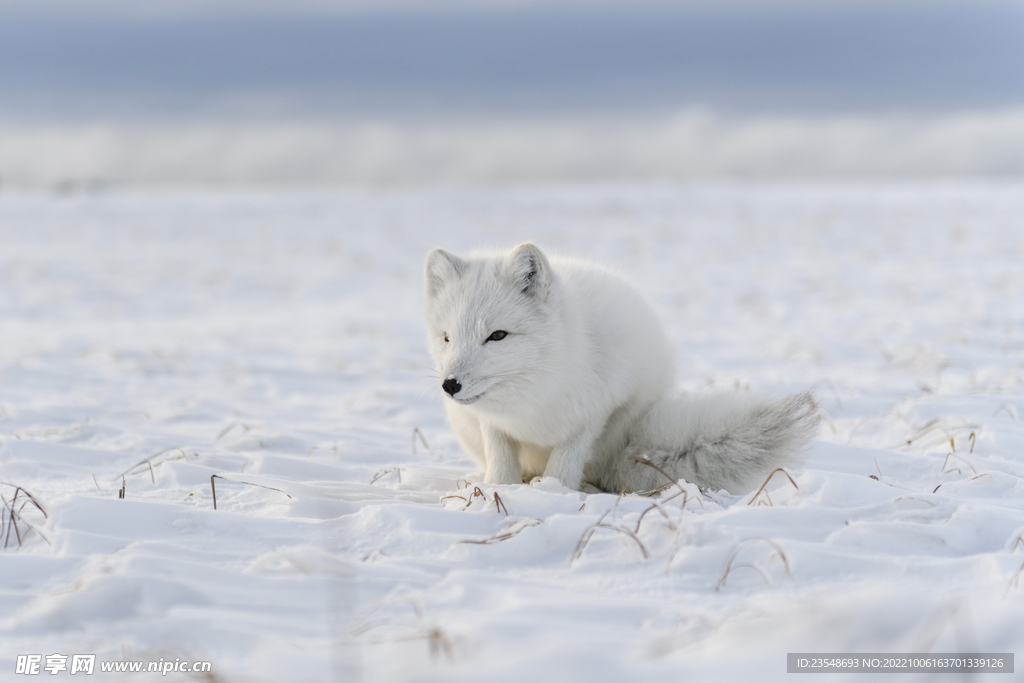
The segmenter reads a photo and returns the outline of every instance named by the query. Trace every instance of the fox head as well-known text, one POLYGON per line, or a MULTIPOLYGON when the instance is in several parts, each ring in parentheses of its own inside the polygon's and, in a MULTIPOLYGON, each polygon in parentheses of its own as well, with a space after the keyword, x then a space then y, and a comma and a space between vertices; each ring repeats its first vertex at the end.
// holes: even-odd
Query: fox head
POLYGON ((536 246, 526 243, 506 255, 473 256, 464 259, 439 249, 429 252, 425 265, 426 314, 429 346, 435 362, 441 387, 448 398, 462 405, 499 406, 514 394, 521 396, 522 388, 530 384, 530 376, 542 366, 549 342, 545 330, 549 305, 557 284, 547 258, 536 246))

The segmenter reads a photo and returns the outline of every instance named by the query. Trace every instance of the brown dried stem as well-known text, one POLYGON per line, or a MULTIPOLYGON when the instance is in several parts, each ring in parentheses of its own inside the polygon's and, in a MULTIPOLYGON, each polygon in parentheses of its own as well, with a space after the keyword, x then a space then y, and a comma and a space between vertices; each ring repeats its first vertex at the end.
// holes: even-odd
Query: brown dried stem
POLYGON ((276 491, 286 495, 290 500, 292 496, 284 491, 277 488, 245 481, 230 479, 221 475, 215 474, 210 477, 214 510, 217 510, 217 503, 214 479, 218 478, 235 483, 244 484, 276 491))
POLYGON ((748 506, 753 504, 763 492, 767 500, 767 504, 762 501, 758 502, 758 505, 766 504, 769 506, 774 506, 766 489, 766 488, 775 474, 780 472, 786 476, 794 487, 795 489, 799 490, 798 486, 791 476, 783 468, 775 468, 768 476, 757 492, 748 503, 748 506))
POLYGON ((779 544, 769 539, 757 538, 742 541, 735 546, 728 559, 722 574, 716 585, 716 591, 724 586, 729 576, 734 569, 738 568, 749 567, 757 570, 769 585, 771 585, 763 571, 751 565, 738 565, 734 567, 733 564, 740 552, 751 544, 762 542, 771 545, 776 551, 774 555, 779 556, 783 563, 787 576, 793 576, 786 555, 779 544))

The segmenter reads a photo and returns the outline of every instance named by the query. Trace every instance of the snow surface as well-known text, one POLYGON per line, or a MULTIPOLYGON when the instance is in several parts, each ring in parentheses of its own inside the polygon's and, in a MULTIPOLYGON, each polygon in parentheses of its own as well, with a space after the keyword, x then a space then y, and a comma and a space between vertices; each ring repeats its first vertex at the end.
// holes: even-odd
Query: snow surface
POLYGON ((0 480, 29 489, 49 515, 24 507, 24 521, 38 528, 0 553, 0 679, 12 678, 16 654, 95 653, 101 659, 209 659, 220 681, 782 680, 788 652, 1013 652, 1024 640, 1024 586, 1014 581, 1024 559, 1017 540, 1024 529, 1024 398, 1024 186, 950 184, 639 186, 348 194, 118 194, 74 197, 2 196, 0 209, 0 480), (779 394, 814 387, 828 417, 793 485, 779 474, 758 498, 695 491, 640 516, 666 497, 583 495, 546 480, 535 486, 485 486, 446 426, 421 324, 421 264, 427 249, 512 245, 527 238, 550 250, 598 259, 628 275, 658 308, 676 346, 681 390, 757 389, 779 394), (579 539, 603 517, 603 523, 570 566, 579 539), (220 474, 214 511, 210 476, 220 474))
POLYGON ((953 177, 1019 177, 1024 175, 1024 106, 1012 106, 928 113, 735 115, 704 107, 688 107, 666 114, 540 116, 536 118, 506 115, 473 120, 447 114, 442 121, 335 117, 328 122, 240 123, 234 120, 191 123, 152 121, 131 124, 0 122, 0 167, 3 187, 24 191, 105 188, 218 187, 224 189, 258 186, 306 188, 340 186, 386 188, 448 185, 452 187, 528 183, 672 181, 749 178, 766 179, 880 177, 934 178, 953 177))

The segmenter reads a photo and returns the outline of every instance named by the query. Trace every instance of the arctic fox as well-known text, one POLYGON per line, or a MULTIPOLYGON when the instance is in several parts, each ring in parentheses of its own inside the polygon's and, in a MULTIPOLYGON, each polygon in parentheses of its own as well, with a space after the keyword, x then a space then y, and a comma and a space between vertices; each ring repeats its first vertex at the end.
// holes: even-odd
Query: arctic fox
POLYGON ((667 483, 666 476, 640 459, 653 464, 675 479, 681 478, 710 489, 742 493, 752 489, 774 468, 795 462, 817 426, 817 409, 809 393, 780 399, 738 394, 714 394, 703 397, 672 396, 673 353, 654 311, 628 283, 605 268, 577 260, 546 257, 536 246, 526 243, 506 254, 483 254, 462 258, 436 248, 427 257, 425 267, 426 313, 430 350, 435 360, 448 416, 460 444, 482 466, 488 484, 519 484, 539 476, 553 476, 570 489, 618 492, 651 489, 667 483))

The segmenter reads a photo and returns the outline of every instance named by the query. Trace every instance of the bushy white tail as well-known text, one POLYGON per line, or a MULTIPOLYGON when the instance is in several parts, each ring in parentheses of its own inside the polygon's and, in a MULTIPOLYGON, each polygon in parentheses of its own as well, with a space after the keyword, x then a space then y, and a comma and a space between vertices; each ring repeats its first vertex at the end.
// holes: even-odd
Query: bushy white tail
POLYGON ((711 490, 725 489, 736 494, 748 492, 761 484, 771 471, 797 462, 818 425, 818 408, 810 393, 797 394, 781 399, 739 393, 733 394, 715 394, 697 397, 681 396, 662 400, 654 405, 635 425, 623 455, 607 463, 603 471, 595 472, 597 488, 612 492, 654 489, 668 482, 664 474, 636 459, 647 459, 674 479, 683 479, 711 490))

